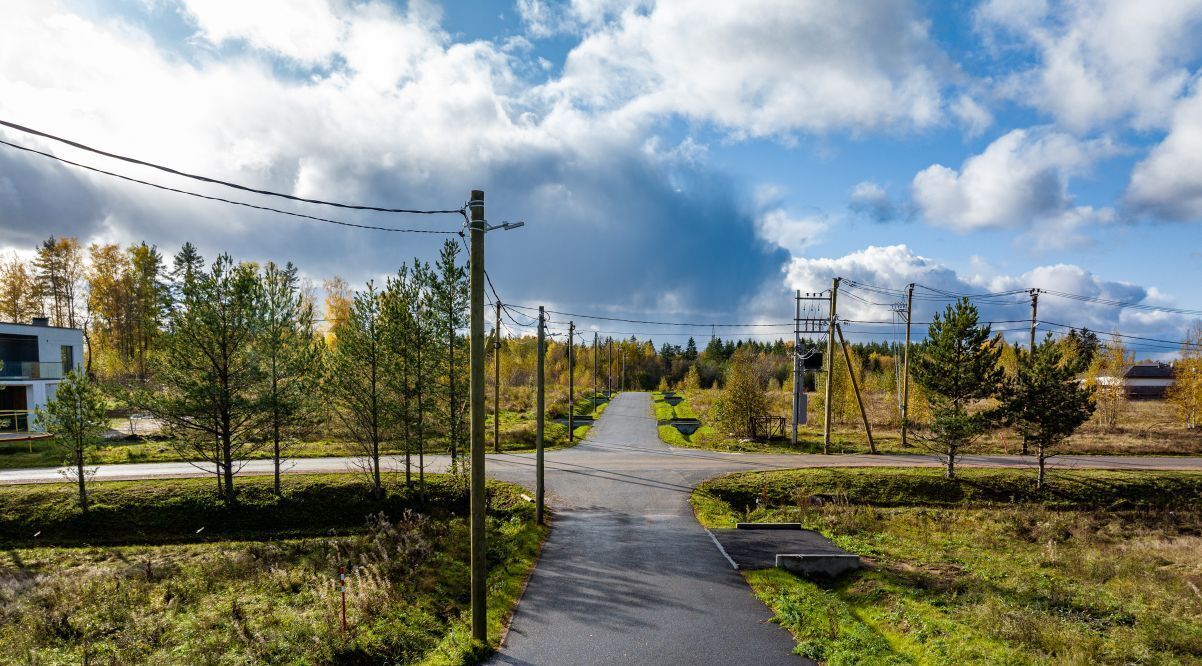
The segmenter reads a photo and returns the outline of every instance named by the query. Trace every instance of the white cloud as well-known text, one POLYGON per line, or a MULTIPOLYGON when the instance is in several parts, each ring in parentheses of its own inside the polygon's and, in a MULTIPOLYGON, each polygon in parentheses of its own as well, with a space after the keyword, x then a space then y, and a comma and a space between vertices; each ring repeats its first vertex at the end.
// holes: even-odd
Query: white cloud
POLYGON ((994 119, 991 113, 974 99, 967 95, 960 95, 950 106, 950 111, 957 118, 969 137, 975 137, 981 134, 993 124, 994 119))
POLYGON ((1003 89, 1017 102, 1033 106, 1054 116, 1059 123, 1076 132, 1084 132, 1111 121, 1128 119, 1139 129, 1162 127, 1167 121, 1174 102, 1189 80, 1189 61, 1200 52, 1198 36, 1202 23, 1202 0, 1115 0, 1047 2, 1040 0, 990 0, 977 8, 977 25, 1001 49, 1014 35, 1037 55, 1037 65, 1008 76, 1003 89))
POLYGON ((801 217, 790 216, 785 210, 778 208, 766 211, 757 218, 756 225, 759 236, 796 256, 819 240, 829 226, 829 222, 825 216, 820 215, 801 217))
POLYGON ((1202 221, 1202 83, 1196 86, 1193 95, 1179 103, 1174 113, 1170 132, 1164 140, 1150 152, 1148 156, 1134 168, 1126 195, 1126 202, 1140 212, 1162 219, 1202 221))
MULTIPOLYGON (((567 300, 581 296, 571 275, 609 275, 616 255, 641 269, 617 272, 587 296, 596 307, 654 305, 669 282, 679 303, 733 308, 751 284, 774 277, 785 252, 766 247, 756 234, 755 206, 743 200, 736 183, 704 166, 704 147, 689 140, 663 150, 649 150, 643 126, 595 115, 537 94, 521 75, 523 51, 487 41, 457 43, 431 20, 432 10, 414 2, 403 14, 383 3, 330 3, 312 14, 337 26, 310 48, 283 32, 258 33, 259 27, 199 3, 198 36, 162 45, 133 20, 88 19, 61 2, 30 0, 8 10, 0 30, 0 116, 154 162, 303 196, 413 207, 457 208, 475 187, 487 190, 490 219, 527 219, 525 230, 490 241, 490 274, 511 296, 567 300), (329 62, 304 79, 286 65, 295 61, 329 62), (245 40, 249 49, 213 50, 207 41, 245 40), (711 267, 713 284, 688 270, 698 265, 711 267), (660 220, 687 220, 688 234, 664 223, 660 220), (529 270, 530 256, 539 256, 540 271, 529 270)), ((228 250, 241 258, 292 260, 317 277, 339 273, 353 282, 390 272, 412 255, 430 257, 443 237, 357 232, 194 200, 90 174, 0 147, 0 246, 28 246, 51 233, 157 244, 170 254, 183 240, 194 240, 207 255, 228 250)), ((374 216, 297 206, 305 212, 376 224, 457 229, 460 220, 374 216)), ((158 182, 229 196, 229 192, 120 164, 116 170, 158 182)), ((4 130, 0 136, 94 164, 102 159, 4 130)))
POLYGON ((940 164, 933 165, 916 174, 912 184, 914 201, 928 222, 963 232, 994 228, 1053 227, 1078 226, 1086 222, 1110 218, 1110 212, 1075 205, 1068 189, 1069 178, 1086 170, 1100 158, 1114 154, 1117 149, 1110 141, 1102 139, 1083 141, 1046 128, 1013 130, 993 142, 980 154, 968 158, 958 171, 940 164))
MULTIPOLYGON (((894 290, 904 290, 909 283, 916 283, 948 292, 974 294, 1024 290, 1034 287, 1097 298, 1169 307, 1173 303, 1155 288, 1107 280, 1078 266, 1067 264, 1040 266, 1017 275, 1006 275, 990 270, 988 275, 962 275, 946 265, 916 254, 903 244, 885 247, 871 246, 841 257, 825 258, 794 257, 786 268, 785 287, 790 290, 819 291, 829 288, 833 277, 894 290)), ((1117 330, 1127 334, 1179 336, 1189 324, 1187 318, 1177 315, 1126 310, 1044 294, 1039 300, 1039 320, 1105 332, 1117 330)), ((847 284, 838 302, 839 316, 854 321, 890 321, 892 316, 888 306, 873 303, 900 302, 902 296, 893 297, 847 284)), ((1030 314, 1028 294, 1020 293, 979 303, 983 320, 997 322, 996 329, 1015 328, 1010 337, 1023 337, 1030 314)), ((949 302, 935 291, 916 289, 914 321, 926 321, 949 302)), ((858 325, 853 328, 885 334, 891 331, 888 326, 858 325)))
POLYGON ((862 181, 853 188, 849 200, 849 208, 855 212, 866 215, 878 222, 886 222, 895 219, 898 213, 897 208, 889 195, 884 188, 875 182, 867 181, 862 181))
POLYGON ((632 122, 674 114, 717 125, 737 136, 778 136, 796 131, 873 130, 930 126, 940 120, 942 101, 940 91, 942 57, 929 39, 926 23, 916 18, 909 3, 883 0, 836 4, 815 0, 761 0, 733 3, 701 3, 665 0, 650 8, 625 9, 616 21, 592 28, 567 57, 563 77, 545 90, 579 107, 603 111, 632 122))
POLYGON ((195 21, 202 37, 215 44, 242 39, 255 48, 272 51, 286 57, 308 64, 320 64, 328 60, 339 47, 346 25, 337 15, 338 10, 325 0, 256 0, 252 2, 241 0, 182 0, 185 10, 195 21))

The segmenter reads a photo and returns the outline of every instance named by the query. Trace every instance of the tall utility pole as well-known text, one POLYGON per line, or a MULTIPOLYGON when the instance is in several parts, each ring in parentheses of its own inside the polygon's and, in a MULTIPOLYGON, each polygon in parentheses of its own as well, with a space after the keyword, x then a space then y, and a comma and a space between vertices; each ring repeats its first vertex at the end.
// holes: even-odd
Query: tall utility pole
POLYGON ((499 378, 500 374, 500 353, 501 345, 500 340, 502 303, 496 298, 496 315, 494 333, 494 396, 493 435, 494 453, 501 453, 501 446, 499 438, 500 398, 499 378))
POLYGON ((824 414, 823 453, 828 455, 831 438, 832 396, 832 381, 834 365, 834 346, 835 326, 837 319, 837 292, 841 278, 835 277, 832 281, 832 286, 830 298, 829 318, 827 334, 826 371, 826 378, 824 408, 824 414))
MULTIPOLYGON (((1036 343, 1036 336, 1037 316, 1039 288, 1032 288, 1029 292, 1031 300, 1031 314, 1029 340, 1029 350, 1032 361, 1036 343)), ((1025 433, 1022 440, 1021 455, 1028 455, 1029 441, 1025 433)))
POLYGON ((484 239, 486 226, 483 190, 473 190, 469 199, 470 215, 470 247, 469 254, 470 288, 470 515, 471 621, 473 639, 482 643, 487 643, 487 618, 486 595, 487 583, 485 529, 485 437, 484 304, 484 239))
POLYGON ((598 363, 599 359, 598 354, 598 334, 595 330, 594 334, 593 355, 593 388, 592 405, 593 415, 595 418, 597 406, 596 400, 598 393, 598 363))
POLYGON ((803 391, 802 366, 800 343, 801 291, 797 290, 795 300, 795 333, 793 355, 793 417, 791 437, 792 446, 798 446, 798 425, 803 412, 802 402, 804 395, 803 391))
POLYGON ((901 419, 901 446, 904 448, 908 446, 908 407, 909 385, 909 357, 911 338, 912 306, 913 295, 915 284, 911 282, 907 288, 905 345, 903 355, 903 377, 901 419))
POLYGON ((1032 353, 1035 349, 1036 339, 1037 312, 1038 306, 1038 296, 1040 291, 1037 287, 1030 290, 1031 306, 1030 339, 1030 344, 1029 348, 1032 353))
POLYGON ((540 305, 538 319, 536 381, 536 485, 535 493, 536 499, 536 520, 539 525, 544 523, 544 447, 545 403, 545 318, 544 307, 540 305))
POLYGON ((626 390, 626 349, 623 345, 622 350, 621 380, 621 390, 624 391, 626 390))
POLYGON ((567 351, 567 365, 569 384, 568 427, 569 430, 568 437, 569 442, 574 441, 574 371, 573 357, 574 335, 574 322, 569 322, 568 344, 567 351))

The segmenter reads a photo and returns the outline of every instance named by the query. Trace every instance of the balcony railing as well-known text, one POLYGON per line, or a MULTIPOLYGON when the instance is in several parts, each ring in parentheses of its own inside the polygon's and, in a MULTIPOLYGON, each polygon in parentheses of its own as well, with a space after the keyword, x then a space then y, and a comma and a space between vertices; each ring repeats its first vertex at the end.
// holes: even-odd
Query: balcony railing
POLYGON ((3 365, 0 369, 0 380, 52 379, 61 379, 63 375, 63 364, 58 362, 3 361, 3 365))

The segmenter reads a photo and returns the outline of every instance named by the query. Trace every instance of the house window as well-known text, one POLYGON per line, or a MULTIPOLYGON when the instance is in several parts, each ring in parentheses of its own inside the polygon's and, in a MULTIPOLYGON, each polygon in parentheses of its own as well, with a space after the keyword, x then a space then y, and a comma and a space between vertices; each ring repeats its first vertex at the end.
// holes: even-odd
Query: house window
POLYGON ((62 367, 62 371, 64 375, 69 372, 74 368, 74 348, 70 345, 62 345, 60 348, 60 354, 62 367))

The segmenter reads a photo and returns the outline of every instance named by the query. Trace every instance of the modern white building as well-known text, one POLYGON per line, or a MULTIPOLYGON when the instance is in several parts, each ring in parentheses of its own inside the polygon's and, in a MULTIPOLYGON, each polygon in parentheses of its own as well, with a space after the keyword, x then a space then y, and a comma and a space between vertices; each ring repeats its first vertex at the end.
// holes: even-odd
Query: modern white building
POLYGON ((32 411, 45 406, 48 400, 53 398, 59 382, 66 373, 80 365, 83 360, 83 331, 79 329, 50 326, 46 318, 34 318, 30 324, 0 322, 0 398, 0 432, 26 432, 33 426, 32 411))

